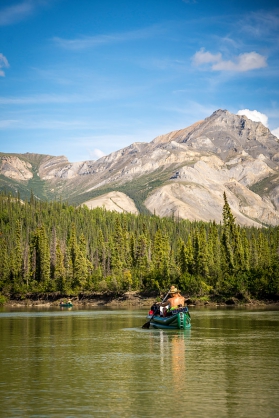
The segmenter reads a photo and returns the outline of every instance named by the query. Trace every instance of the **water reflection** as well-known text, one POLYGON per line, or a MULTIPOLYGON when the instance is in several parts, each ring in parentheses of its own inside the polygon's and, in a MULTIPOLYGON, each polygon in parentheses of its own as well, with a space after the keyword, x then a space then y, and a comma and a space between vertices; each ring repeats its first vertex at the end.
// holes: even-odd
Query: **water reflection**
POLYGON ((192 330, 143 330, 141 326, 145 318, 141 311, 107 311, 103 310, 63 311, 52 311, 13 312, 0 314, 0 360, 1 364, 0 383, 0 415, 6 418, 25 417, 101 417, 168 417, 172 414, 171 405, 175 406, 177 416, 184 416, 186 411, 190 416, 218 418, 222 417, 229 418, 245 416, 276 416, 279 406, 277 394, 279 390, 279 360, 278 355, 279 333, 279 312, 197 311, 192 313, 192 330))
MULTIPOLYGON (((185 338, 181 338, 182 337, 178 335, 174 335, 172 339, 171 344, 171 348, 172 370, 172 374, 173 386, 178 392, 181 383, 186 375, 186 361, 185 359, 186 355, 185 338)), ((184 333, 183 336, 184 337, 184 333)))
POLYGON ((150 330, 149 339, 150 337, 150 347, 152 347, 152 351, 157 354, 160 365, 160 370, 161 382, 164 383, 167 379, 167 385, 166 390, 171 390, 174 394, 175 398, 181 391, 181 386, 184 386, 185 380, 187 377, 187 372, 186 368, 187 362, 187 352, 189 348, 189 342, 191 335, 191 330, 154 330, 150 330))

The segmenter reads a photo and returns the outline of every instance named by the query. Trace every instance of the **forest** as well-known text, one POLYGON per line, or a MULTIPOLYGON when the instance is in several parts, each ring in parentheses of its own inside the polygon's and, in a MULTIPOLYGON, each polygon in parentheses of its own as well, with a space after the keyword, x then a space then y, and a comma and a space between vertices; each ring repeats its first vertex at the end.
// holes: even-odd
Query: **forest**
POLYGON ((219 224, 212 222, 191 221, 174 218, 160 218, 155 215, 120 213, 107 211, 103 208, 90 210, 85 206, 76 207, 60 201, 47 202, 35 199, 33 192, 27 201, 22 201, 19 195, 15 196, 2 192, 0 196, 0 297, 6 298, 19 297, 24 298, 27 294, 38 293, 58 292, 62 295, 76 295, 82 292, 98 292, 118 294, 133 290, 160 294, 174 284, 188 297, 223 300, 230 297, 235 297, 241 300, 257 299, 262 300, 279 300, 279 227, 264 226, 260 228, 252 227, 241 227, 237 225, 224 192, 223 221, 219 224))

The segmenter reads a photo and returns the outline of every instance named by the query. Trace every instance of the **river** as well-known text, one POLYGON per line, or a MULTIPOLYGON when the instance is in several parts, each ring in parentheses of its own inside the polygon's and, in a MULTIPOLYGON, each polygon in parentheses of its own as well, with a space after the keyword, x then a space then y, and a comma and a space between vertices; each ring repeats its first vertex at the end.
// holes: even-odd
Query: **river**
POLYGON ((116 417, 169 417, 252 418, 279 417, 279 310, 263 308, 252 309, 240 308, 191 308, 192 330, 148 330, 140 328, 146 321, 146 310, 79 309, 35 308, 16 309, 0 308, 0 417, 6 418, 27 417, 41 418, 116 417))

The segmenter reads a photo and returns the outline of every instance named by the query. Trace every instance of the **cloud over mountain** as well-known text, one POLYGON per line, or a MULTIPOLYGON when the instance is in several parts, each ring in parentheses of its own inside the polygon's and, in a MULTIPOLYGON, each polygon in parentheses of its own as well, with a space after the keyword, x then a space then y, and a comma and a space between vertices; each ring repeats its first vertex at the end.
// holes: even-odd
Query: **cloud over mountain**
MULTIPOLYGON (((261 122, 264 126, 268 127, 268 116, 256 110, 242 109, 237 112, 237 115, 243 115, 247 116, 250 120, 257 122, 261 122)), ((271 131, 272 134, 278 138, 279 138, 279 127, 271 131)))
POLYGON ((268 117, 264 114, 256 110, 242 109, 237 112, 237 115, 243 115, 247 116, 250 120, 257 122, 261 122, 264 126, 268 127, 268 117))

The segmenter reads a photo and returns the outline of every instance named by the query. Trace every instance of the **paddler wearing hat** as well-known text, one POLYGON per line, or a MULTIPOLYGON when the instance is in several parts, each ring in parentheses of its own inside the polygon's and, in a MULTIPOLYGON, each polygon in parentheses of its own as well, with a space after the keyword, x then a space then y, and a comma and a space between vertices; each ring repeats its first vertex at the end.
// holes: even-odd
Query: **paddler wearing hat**
POLYGON ((185 298, 182 296, 180 294, 178 290, 175 286, 171 286, 170 290, 169 291, 170 297, 167 301, 160 304, 163 307, 170 305, 169 306, 170 309, 175 309, 181 307, 183 307, 185 303, 185 298))

